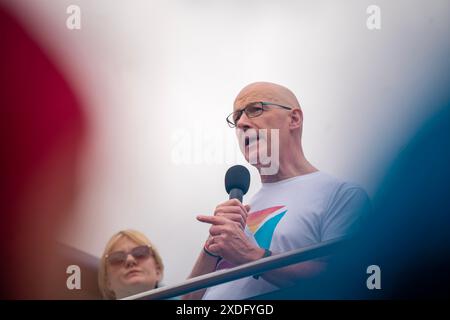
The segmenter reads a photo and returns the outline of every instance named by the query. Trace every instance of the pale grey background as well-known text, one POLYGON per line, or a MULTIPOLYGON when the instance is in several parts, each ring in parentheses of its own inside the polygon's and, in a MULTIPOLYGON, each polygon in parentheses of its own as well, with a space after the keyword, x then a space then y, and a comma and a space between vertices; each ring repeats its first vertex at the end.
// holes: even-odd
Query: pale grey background
MULTIPOLYGON (((320 169, 360 184, 372 195, 383 172, 383 166, 403 147, 414 127, 434 109, 433 104, 447 88, 449 73, 449 1, 363 1, 224 1, 199 0, 193 1, 128 1, 108 0, 52 1, 48 0, 7 2, 65 72, 87 107, 92 129, 83 164, 82 188, 76 213, 62 236, 66 242, 99 257, 108 238, 119 229, 134 228, 146 233, 159 249, 166 265, 165 284, 174 284, 186 278, 207 235, 208 226, 196 222, 195 215, 211 213, 215 206, 226 199, 222 178, 230 163, 176 164, 172 161, 175 131, 182 129, 193 137, 199 135, 205 138, 205 148, 199 150, 208 153, 215 144, 233 152, 238 150, 233 138, 234 132, 226 126, 225 117, 231 110, 235 95, 247 83, 263 80, 284 84, 298 96, 304 112, 304 147, 307 158, 320 169), (66 9, 69 4, 78 4, 82 11, 82 30, 72 32, 65 27, 66 9), (366 28, 366 8, 373 3, 381 7, 382 30, 371 31, 366 28)), ((250 196, 261 184, 253 168, 250 196)))

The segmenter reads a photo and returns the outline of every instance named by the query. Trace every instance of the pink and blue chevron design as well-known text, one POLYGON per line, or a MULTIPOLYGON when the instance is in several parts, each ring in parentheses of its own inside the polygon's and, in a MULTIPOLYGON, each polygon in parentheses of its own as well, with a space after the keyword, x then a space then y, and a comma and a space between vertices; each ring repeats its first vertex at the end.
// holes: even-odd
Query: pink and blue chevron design
POLYGON ((287 210, 285 206, 275 206, 258 211, 250 213, 247 218, 247 224, 250 230, 253 234, 257 242, 260 247, 268 249, 271 243, 273 234, 275 229, 279 222, 285 214, 287 210))

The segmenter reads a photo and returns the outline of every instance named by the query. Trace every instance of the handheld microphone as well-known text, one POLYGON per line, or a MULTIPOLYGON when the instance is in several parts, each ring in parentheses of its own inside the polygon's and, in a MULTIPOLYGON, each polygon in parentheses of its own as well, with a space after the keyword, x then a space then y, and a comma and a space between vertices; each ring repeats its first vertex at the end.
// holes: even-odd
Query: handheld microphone
POLYGON ((226 173, 225 178, 225 189, 229 195, 229 199, 238 199, 242 204, 243 195, 247 193, 250 183, 250 174, 247 168, 241 165, 236 165, 229 168, 226 173))

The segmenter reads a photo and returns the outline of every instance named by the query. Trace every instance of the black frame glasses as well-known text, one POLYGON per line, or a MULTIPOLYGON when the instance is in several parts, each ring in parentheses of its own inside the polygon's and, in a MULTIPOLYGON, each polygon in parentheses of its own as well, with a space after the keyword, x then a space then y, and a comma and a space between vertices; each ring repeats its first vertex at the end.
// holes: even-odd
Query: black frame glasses
POLYGON ((292 110, 293 108, 274 103, 270 102, 265 102, 260 101, 256 102, 252 102, 247 105, 242 109, 233 112, 228 116, 227 116, 226 120, 230 128, 235 128, 237 123, 244 112, 248 118, 254 118, 260 116, 265 110, 266 112, 265 106, 277 106, 287 110, 292 110))
POLYGON ((142 260, 146 259, 152 255, 152 249, 150 245, 142 245, 136 247, 132 249, 128 252, 122 251, 116 251, 106 255, 105 258, 108 263, 112 266, 119 266, 124 265, 127 259, 129 253, 130 254, 131 254, 135 260, 142 260))

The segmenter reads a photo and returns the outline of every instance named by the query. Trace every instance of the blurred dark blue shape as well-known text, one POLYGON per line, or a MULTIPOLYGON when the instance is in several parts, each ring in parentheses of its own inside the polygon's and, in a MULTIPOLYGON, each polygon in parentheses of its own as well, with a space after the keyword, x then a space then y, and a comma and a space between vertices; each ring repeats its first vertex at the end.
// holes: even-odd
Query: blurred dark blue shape
POLYGON ((314 279, 303 281, 294 287, 258 297, 262 299, 400 299, 419 298, 449 298, 450 284, 450 107, 448 103, 426 123, 400 153, 390 168, 373 201, 373 211, 366 216, 352 245, 332 258, 327 272, 314 279), (381 270, 381 289, 368 289, 366 283, 369 276, 365 271, 369 265, 378 265, 381 270))

